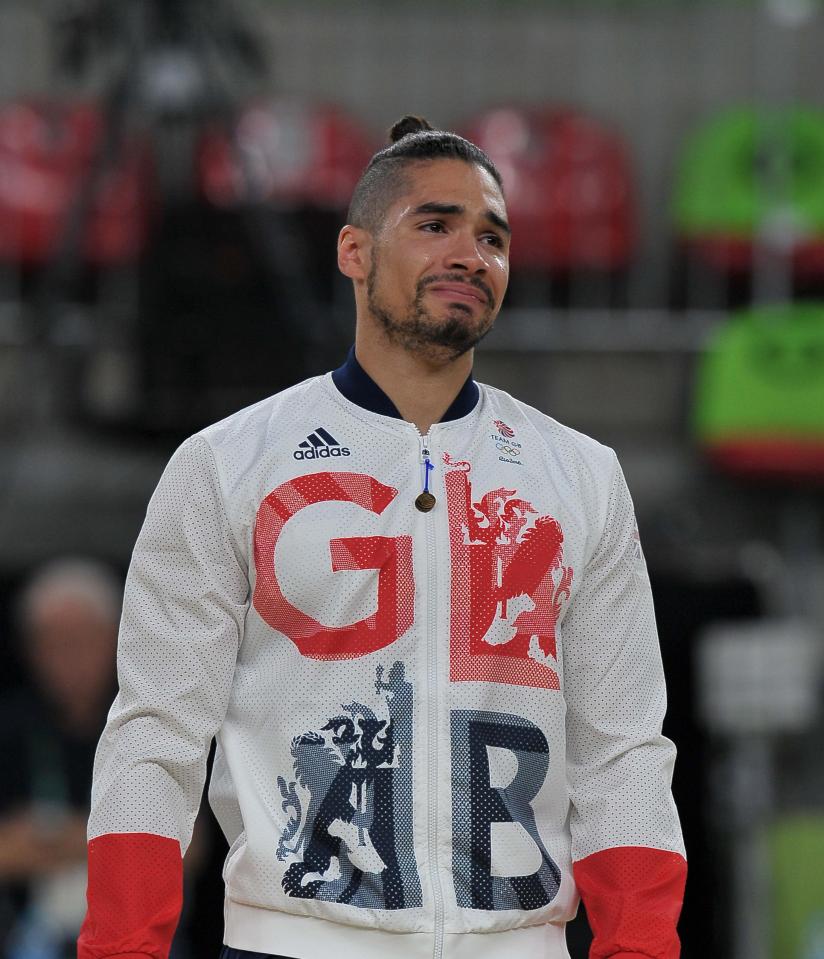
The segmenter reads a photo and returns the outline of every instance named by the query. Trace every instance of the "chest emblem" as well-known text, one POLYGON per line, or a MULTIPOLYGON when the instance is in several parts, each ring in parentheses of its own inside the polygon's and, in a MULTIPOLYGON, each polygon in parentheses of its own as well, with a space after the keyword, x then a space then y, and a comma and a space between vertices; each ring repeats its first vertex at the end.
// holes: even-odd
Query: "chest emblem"
POLYGON ((489 435, 495 444, 499 461, 519 465, 523 465, 522 457, 524 453, 523 445, 516 439, 514 430, 507 424, 500 420, 493 420, 497 432, 489 435))

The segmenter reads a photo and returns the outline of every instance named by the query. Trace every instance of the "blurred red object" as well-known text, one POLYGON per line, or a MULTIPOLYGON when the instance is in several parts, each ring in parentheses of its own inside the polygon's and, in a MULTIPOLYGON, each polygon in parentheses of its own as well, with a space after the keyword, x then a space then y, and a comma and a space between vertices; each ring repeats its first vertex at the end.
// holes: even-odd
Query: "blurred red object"
POLYGON ((627 266, 634 251, 636 238, 633 179, 627 149, 621 138, 594 120, 571 110, 515 106, 494 108, 471 121, 463 133, 486 152, 502 174, 509 218, 513 229, 512 264, 517 267, 572 271, 578 269, 617 270, 627 266))
MULTIPOLYGON (((696 255, 719 273, 744 276, 752 273, 757 256, 757 244, 752 236, 708 236, 699 238, 680 238, 681 249, 688 255, 696 255)), ((772 244, 771 255, 782 255, 790 261, 794 275, 801 279, 824 277, 824 240, 803 238, 785 239, 780 245, 772 244)))
MULTIPOLYGON (((0 107, 0 258, 30 266, 45 263, 58 253, 72 213, 90 176, 94 175, 96 159, 104 144, 104 115, 98 106, 90 102, 15 101, 0 107)), ((134 259, 144 246, 149 226, 153 193, 153 166, 148 142, 131 137, 125 139, 111 163, 105 165, 96 181, 79 238, 81 254, 87 262, 97 265, 109 265, 134 259)))
POLYGON ((289 206, 309 205, 329 209, 346 209, 353 189, 376 147, 372 140, 354 119, 335 106, 283 100, 250 102, 235 118, 230 129, 212 127, 203 133, 198 150, 198 171, 202 194, 215 206, 227 207, 250 202, 274 202, 289 206))

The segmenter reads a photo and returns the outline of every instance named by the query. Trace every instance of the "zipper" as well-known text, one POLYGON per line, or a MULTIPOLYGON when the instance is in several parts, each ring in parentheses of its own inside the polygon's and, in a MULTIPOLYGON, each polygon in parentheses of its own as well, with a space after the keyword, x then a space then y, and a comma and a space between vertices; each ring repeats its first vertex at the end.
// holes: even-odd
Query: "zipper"
MULTIPOLYGON (((430 878, 433 894, 435 918, 435 929, 433 959, 442 959, 444 934, 444 898, 438 862, 438 798, 439 778, 438 703, 439 699, 437 661, 437 573, 434 531, 432 522, 425 520, 428 564, 427 573, 427 620, 426 625, 427 647, 428 687, 430 698, 428 715, 430 732, 428 798, 428 835, 430 878)), ((430 474, 433 469, 429 433, 419 436, 423 481, 422 488, 428 491, 430 474)))
POLYGON ((421 462, 423 468, 421 488, 423 492, 429 492, 429 483, 430 473, 434 470, 434 466, 431 462, 431 456, 429 434, 423 435, 419 434, 421 462))

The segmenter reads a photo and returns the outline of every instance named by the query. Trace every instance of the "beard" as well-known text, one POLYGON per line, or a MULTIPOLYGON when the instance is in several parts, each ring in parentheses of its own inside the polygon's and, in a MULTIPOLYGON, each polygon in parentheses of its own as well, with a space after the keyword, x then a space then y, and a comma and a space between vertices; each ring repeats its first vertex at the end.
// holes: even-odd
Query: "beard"
POLYGON ((410 352, 436 362, 453 361, 477 345, 492 328, 496 316, 492 294, 488 287, 479 280, 473 281, 460 274, 448 274, 424 278, 418 281, 413 299, 405 315, 398 315, 382 304, 377 289, 377 257, 375 255, 367 279, 367 303, 370 312, 380 324, 390 341, 410 352), (435 316, 423 305, 426 288, 434 283, 461 283, 466 283, 481 291, 486 298, 486 307, 479 313, 469 305, 461 303, 449 304, 446 316, 435 316))

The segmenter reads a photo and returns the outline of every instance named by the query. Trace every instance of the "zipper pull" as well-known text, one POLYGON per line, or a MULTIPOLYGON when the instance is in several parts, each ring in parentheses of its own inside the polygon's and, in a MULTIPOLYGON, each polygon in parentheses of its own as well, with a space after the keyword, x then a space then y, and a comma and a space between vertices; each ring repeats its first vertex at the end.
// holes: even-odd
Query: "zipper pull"
POLYGON ((428 512, 432 510, 436 503, 436 499, 429 490, 429 480, 430 472, 434 470, 434 465, 430 459, 430 452, 428 448, 428 442, 429 438, 427 433, 427 436, 420 436, 421 452, 421 456, 424 467, 424 489, 417 497, 415 501, 415 505, 418 510, 422 512, 428 512))

